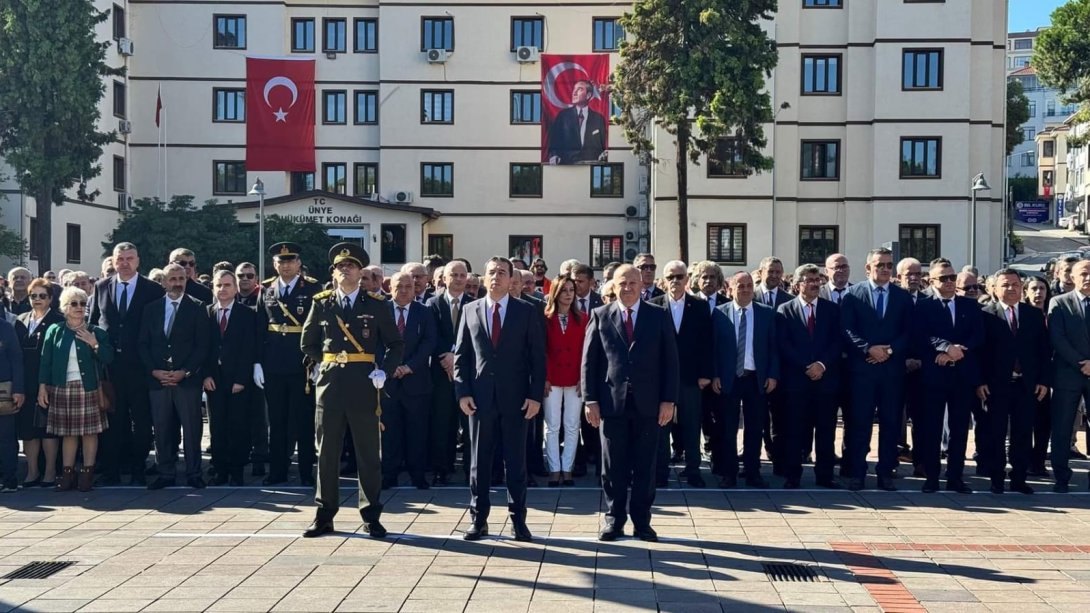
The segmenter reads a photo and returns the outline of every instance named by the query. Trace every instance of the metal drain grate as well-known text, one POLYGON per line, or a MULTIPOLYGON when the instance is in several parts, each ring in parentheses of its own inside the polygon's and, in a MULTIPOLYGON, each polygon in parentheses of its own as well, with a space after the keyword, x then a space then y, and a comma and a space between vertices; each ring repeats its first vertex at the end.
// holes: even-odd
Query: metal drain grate
POLYGON ((818 576, 813 566, 790 563, 761 563, 765 573, 772 581, 787 582, 814 582, 818 581, 818 576))
POLYGON ((5 579, 45 579, 76 563, 77 562, 71 561, 47 562, 41 561, 29 563, 7 574, 0 578, 5 579))

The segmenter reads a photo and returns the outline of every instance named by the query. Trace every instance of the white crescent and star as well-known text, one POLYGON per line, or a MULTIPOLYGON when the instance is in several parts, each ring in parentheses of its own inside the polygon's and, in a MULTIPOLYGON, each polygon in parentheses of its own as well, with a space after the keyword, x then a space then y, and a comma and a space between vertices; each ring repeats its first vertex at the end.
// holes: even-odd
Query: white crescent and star
MULTIPOLYGON (((556 82, 563 73, 571 70, 575 70, 582 74, 585 79, 589 79, 589 75, 586 69, 578 63, 569 61, 563 61, 556 64, 549 70, 545 77, 544 91, 551 105, 556 108, 565 109, 573 106, 570 100, 562 100, 556 96, 556 82)), ((601 98, 600 93, 596 85, 592 93, 592 98, 601 98)))
MULTIPOLYGON (((296 102, 298 98, 298 90, 294 82, 288 78, 283 76, 277 76, 268 80, 264 86, 263 95, 264 100, 267 106, 271 107, 269 100, 269 94, 277 87, 283 87, 289 90, 292 96, 292 100, 288 107, 290 109, 296 102)), ((276 117, 276 122, 286 122, 287 113, 281 106, 272 114, 276 117)))

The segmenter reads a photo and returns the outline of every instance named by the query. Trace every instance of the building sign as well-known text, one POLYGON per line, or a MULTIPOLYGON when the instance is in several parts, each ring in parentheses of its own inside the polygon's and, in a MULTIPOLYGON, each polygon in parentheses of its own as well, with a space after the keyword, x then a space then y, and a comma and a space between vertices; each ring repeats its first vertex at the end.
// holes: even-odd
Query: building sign
POLYGON ((1015 215, 1017 220, 1024 223, 1045 223, 1049 218, 1049 207, 1048 202, 1041 200, 1035 201, 1019 201, 1015 203, 1015 215))
POLYGON ((292 214, 277 212, 276 214, 295 223, 316 223, 327 226, 364 225, 364 217, 357 210, 359 206, 336 202, 331 202, 322 197, 316 197, 311 204, 307 206, 305 212, 300 214, 292 214))
POLYGON ((606 161, 608 152, 608 131, 610 108, 607 88, 610 71, 609 54, 559 55, 546 54, 541 56, 542 77, 541 110, 541 145, 542 163, 554 165, 592 164, 606 161))

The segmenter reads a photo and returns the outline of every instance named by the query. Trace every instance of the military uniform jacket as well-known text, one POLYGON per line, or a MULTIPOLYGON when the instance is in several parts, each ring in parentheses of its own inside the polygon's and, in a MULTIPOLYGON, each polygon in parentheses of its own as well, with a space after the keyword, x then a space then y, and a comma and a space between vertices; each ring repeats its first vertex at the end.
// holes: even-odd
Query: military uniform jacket
POLYGON ((275 277, 266 281, 258 308, 258 360, 262 365, 265 376, 274 375, 301 374, 305 371, 303 363, 303 355, 300 349, 300 332, 280 332, 270 330, 270 326, 276 327, 283 326, 299 328, 306 321, 315 295, 322 290, 316 280, 301 275, 286 298, 281 298, 275 277))

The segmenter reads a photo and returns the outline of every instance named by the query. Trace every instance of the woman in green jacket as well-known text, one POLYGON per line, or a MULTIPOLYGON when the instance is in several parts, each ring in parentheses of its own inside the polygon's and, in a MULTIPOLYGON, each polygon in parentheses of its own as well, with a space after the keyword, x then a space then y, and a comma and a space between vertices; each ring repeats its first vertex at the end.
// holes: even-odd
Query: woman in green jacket
POLYGON ((106 417, 101 409, 98 396, 100 366, 113 361, 113 351, 105 330, 86 324, 87 293, 74 286, 64 289, 60 298, 61 310, 65 317, 65 322, 53 324, 47 331, 42 350, 38 396, 38 404, 48 408, 46 432, 62 438, 63 471, 58 480, 57 491, 67 491, 76 486, 75 458, 82 437, 84 464, 78 474, 78 489, 85 492, 91 490, 98 445, 98 435, 108 427, 106 417))

